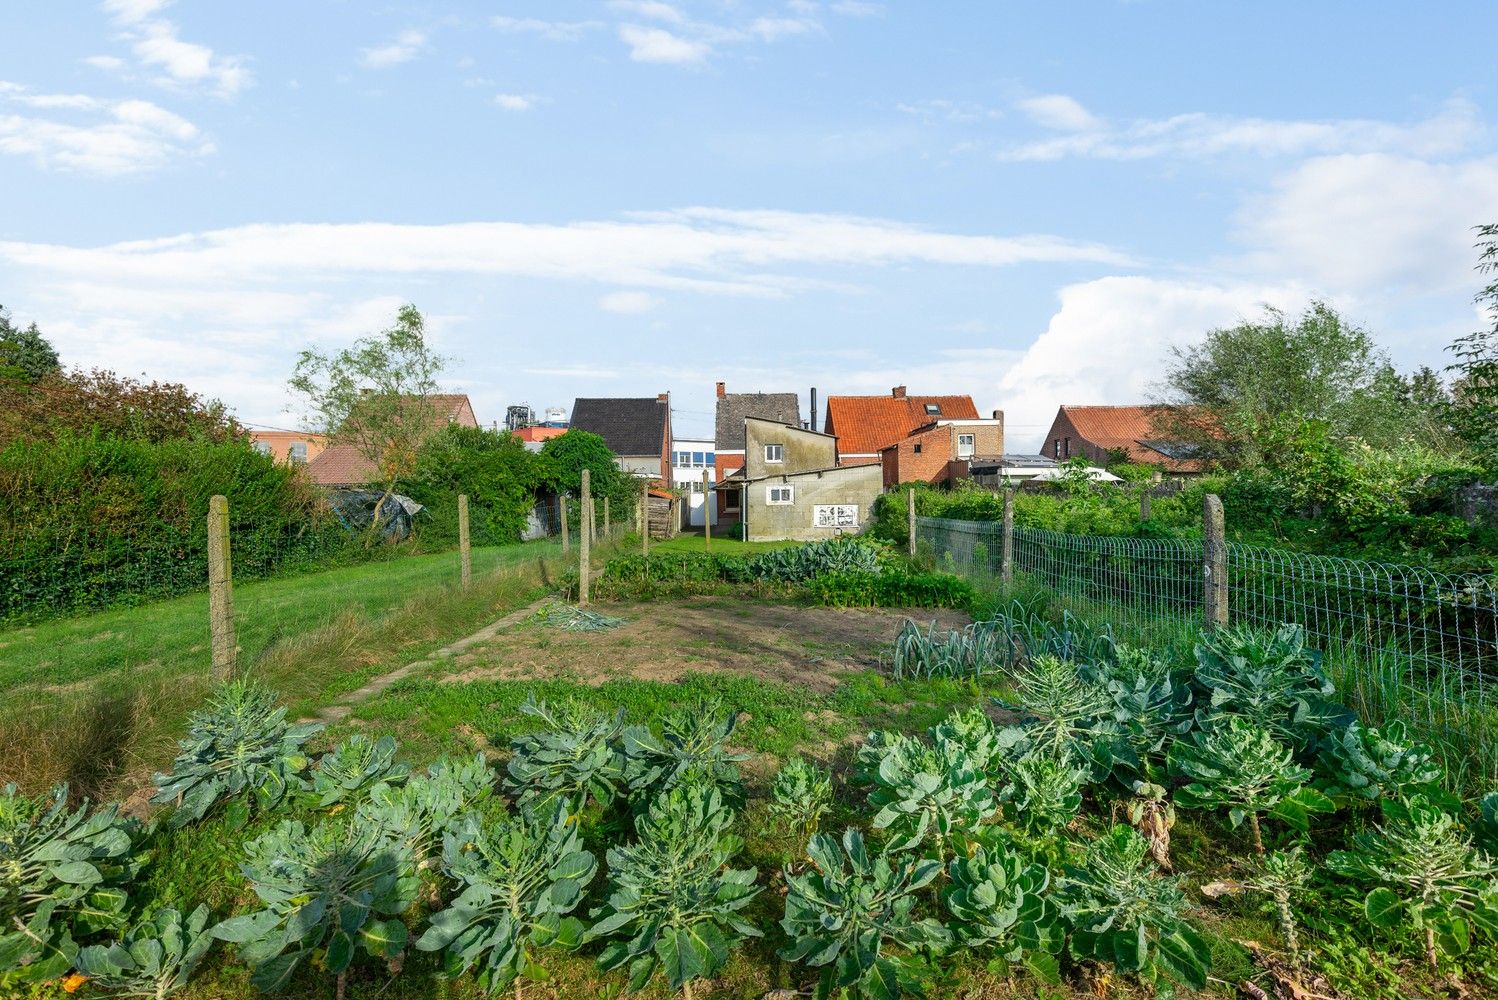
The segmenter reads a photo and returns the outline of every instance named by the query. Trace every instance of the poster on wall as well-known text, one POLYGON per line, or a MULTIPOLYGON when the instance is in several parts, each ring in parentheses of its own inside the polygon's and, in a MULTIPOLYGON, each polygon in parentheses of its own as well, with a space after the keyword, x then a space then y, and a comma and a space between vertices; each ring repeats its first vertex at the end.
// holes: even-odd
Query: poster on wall
POLYGON ((813 526, 817 528, 856 528, 858 524, 858 505, 834 504, 832 505, 813 505, 813 526))

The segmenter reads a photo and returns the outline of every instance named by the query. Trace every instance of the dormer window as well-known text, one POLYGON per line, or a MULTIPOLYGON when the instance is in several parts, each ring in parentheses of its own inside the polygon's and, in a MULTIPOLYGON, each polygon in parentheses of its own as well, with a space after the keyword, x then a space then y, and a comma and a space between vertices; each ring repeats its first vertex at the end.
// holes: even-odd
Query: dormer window
POLYGON ((925 413, 928 415, 939 415, 941 411, 940 405, 935 403, 926 403, 924 406, 925 413))

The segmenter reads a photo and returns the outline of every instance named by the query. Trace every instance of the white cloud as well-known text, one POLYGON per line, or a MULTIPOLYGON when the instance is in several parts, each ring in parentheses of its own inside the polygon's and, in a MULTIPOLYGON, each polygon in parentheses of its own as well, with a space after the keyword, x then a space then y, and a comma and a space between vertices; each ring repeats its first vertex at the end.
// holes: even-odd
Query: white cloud
MULTIPOLYGON (((140 65, 165 73, 158 82, 183 86, 205 86, 223 96, 231 96, 253 83, 253 76, 243 56, 221 56, 208 46, 180 39, 176 23, 160 15, 169 5, 168 0, 104 0, 103 9, 112 15, 140 65)), ((91 57, 90 64, 102 68, 120 69, 121 61, 104 62, 114 57, 91 57)))
POLYGON ((536 98, 531 95, 501 93, 494 96, 494 103, 501 108, 508 111, 529 111, 536 105, 536 98))
POLYGON ((819 30, 820 26, 816 21, 805 18, 771 17, 759 17, 750 23, 747 30, 751 34, 767 42, 772 42, 784 37, 806 34, 819 30))
POLYGON ((42 167, 99 175, 123 175, 157 169, 174 160, 210 154, 214 147, 190 121, 145 100, 108 100, 82 95, 34 94, 16 84, 0 83, 0 153, 28 157, 42 167), (55 113, 47 116, 3 113, 6 103, 55 113))
POLYGON ((1075 99, 1067 95, 1053 94, 1023 99, 1016 102, 1017 107, 1039 125, 1046 128, 1065 131, 1088 131, 1100 128, 1102 123, 1075 99))
POLYGON ((1003 117, 1003 112, 975 102, 944 99, 930 99, 898 103, 895 110, 918 117, 927 122, 943 120, 954 122, 971 122, 997 119, 1003 117))
POLYGON ((1323 287, 1375 292, 1406 286, 1425 291, 1457 290, 1475 285, 1471 271, 1474 261, 1472 226, 1489 218, 1498 206, 1498 156, 1445 164, 1385 154, 1363 154, 1314 158, 1279 176, 1268 193, 1247 200, 1238 217, 1239 235, 1250 247, 1249 266, 1263 273, 1299 274, 1323 287))
POLYGON ((401 32, 389 43, 385 45, 362 49, 361 63, 368 68, 386 68, 411 61, 427 47, 428 37, 424 32, 414 29, 408 29, 401 32))
POLYGON ((95 55, 83 59, 84 64, 106 71, 118 71, 125 66, 124 60, 116 56, 102 55, 95 55))
POLYGON ((619 314, 640 314, 650 311, 660 304, 660 298, 647 292, 639 291, 619 291, 604 295, 599 301, 599 306, 603 311, 619 314))
POLYGON ((681 12, 671 5, 657 0, 610 0, 609 7, 631 14, 653 20, 676 25, 685 25, 687 20, 681 12))
MULTIPOLYGON (((1162 119, 1141 119, 1119 124, 1094 120, 1079 104, 1069 115, 1059 102, 1071 99, 1053 95, 1042 99, 1052 103, 1039 114, 1048 116, 1047 127, 1077 130, 1072 134, 1025 143, 1000 151, 998 158, 1004 161, 1048 161, 1071 157, 1111 160, 1130 160, 1160 157, 1207 158, 1229 155, 1276 157, 1351 152, 1400 152, 1420 156, 1442 156, 1462 151, 1484 134, 1475 106, 1463 99, 1449 100, 1435 116, 1409 125, 1368 119, 1338 119, 1319 121, 1262 119, 1203 113, 1188 113, 1162 119)), ((1025 108, 1035 117, 1035 108, 1025 108)))
POLYGON ((602 21, 550 21, 534 18, 518 18, 506 16, 493 16, 490 21, 491 25, 497 29, 505 32, 534 34, 551 41, 576 41, 588 32, 604 27, 602 21))
POLYGON ((633 25, 620 25, 619 38, 630 47, 630 59, 640 62, 674 64, 695 64, 704 61, 712 49, 705 41, 688 39, 659 28, 649 28, 633 25))
POLYGON ((1257 314, 1264 303, 1295 309, 1306 300, 1299 287, 1278 284, 1198 283, 1139 276, 1115 276, 1066 286, 1059 291, 1060 306, 1045 330, 998 382, 1006 419, 1006 451, 1030 452, 1038 446, 1059 405, 1077 403, 1145 403, 1163 371, 1168 346, 1199 341, 1207 331, 1257 314))

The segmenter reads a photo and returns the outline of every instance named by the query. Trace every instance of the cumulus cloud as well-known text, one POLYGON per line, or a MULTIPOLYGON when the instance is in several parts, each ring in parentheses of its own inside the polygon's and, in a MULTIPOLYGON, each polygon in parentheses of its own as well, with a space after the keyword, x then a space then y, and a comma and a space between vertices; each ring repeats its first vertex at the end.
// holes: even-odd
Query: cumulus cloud
POLYGON ((640 62, 672 64, 694 64, 703 62, 711 51, 710 45, 704 41, 685 38, 660 28, 636 26, 627 24, 619 26, 619 38, 630 47, 630 59, 640 62))
POLYGON ((41 167, 108 176, 145 172, 183 158, 201 156, 213 152, 213 146, 191 122, 151 102, 137 99, 113 100, 77 94, 37 94, 17 84, 0 82, 0 153, 28 157, 41 167), (50 114, 4 113, 6 104, 33 112, 42 111, 50 114))
POLYGON ((1187 113, 1161 119, 1140 119, 1116 124, 1096 119, 1078 103, 1062 94, 1019 102, 1020 108, 1045 127, 1070 133, 1011 146, 997 153, 1001 161, 1049 161, 1072 157, 1108 160, 1133 160, 1159 157, 1208 158, 1229 155, 1276 157, 1387 151, 1422 156, 1443 156, 1466 150, 1484 131, 1474 105, 1463 99, 1449 100, 1438 113, 1422 121, 1406 124, 1367 119, 1297 120, 1256 118, 1204 113, 1187 113))
MULTIPOLYGON (((121 37, 130 45, 132 53, 141 65, 161 72, 160 82, 187 87, 205 87, 223 96, 231 96, 253 83, 253 76, 244 57, 219 55, 211 47, 181 39, 176 23, 161 15, 169 5, 168 0, 105 0, 102 6, 121 30, 121 37)), ((107 57, 92 57, 90 63, 100 68, 120 68, 120 60, 107 57)))
POLYGON ((361 63, 368 68, 386 68, 411 61, 427 47, 428 37, 424 32, 414 29, 408 29, 401 32, 390 42, 384 45, 362 49, 361 63))
POLYGON ((491 26, 503 32, 519 34, 533 34, 551 41, 570 42, 579 40, 588 32, 604 27, 604 22, 591 20, 583 21, 551 21, 534 18, 520 18, 505 16, 495 16, 490 19, 491 26))
POLYGON ((661 301, 658 297, 647 292, 627 290, 606 294, 599 301, 599 306, 603 311, 619 314, 638 314, 647 312, 655 308, 661 301))
POLYGON ((756 42, 773 43, 782 39, 821 31, 821 24, 808 14, 818 8, 814 4, 806 3, 789 5, 795 16, 758 16, 736 24, 710 22, 690 18, 677 7, 659 0, 610 0, 609 7, 626 15, 655 23, 649 26, 625 22, 618 26, 619 38, 629 47, 630 59, 641 62, 685 65, 700 65, 722 47, 756 42))
POLYGON ((531 95, 501 93, 494 96, 494 103, 501 108, 508 111, 529 111, 536 105, 536 98, 531 95))

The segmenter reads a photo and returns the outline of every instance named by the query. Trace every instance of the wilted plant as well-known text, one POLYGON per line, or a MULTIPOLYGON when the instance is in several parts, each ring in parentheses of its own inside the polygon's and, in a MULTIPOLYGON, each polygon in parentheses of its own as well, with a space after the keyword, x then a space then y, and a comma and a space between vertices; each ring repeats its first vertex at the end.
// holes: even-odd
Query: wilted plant
POLYGON ((1027 716, 1025 728, 1035 751, 1051 755, 1072 751, 1076 744, 1084 742, 1084 734, 1112 717, 1112 699, 1104 685, 1083 678, 1073 663, 1048 655, 1036 656, 1012 674, 1015 696, 1013 703, 1001 702, 1006 707, 1019 710, 1027 716))
POLYGON ((557 943, 568 948, 580 943, 584 925, 575 917, 567 916, 580 902, 598 867, 594 855, 585 850, 576 824, 568 814, 566 803, 558 801, 546 819, 535 813, 485 827, 471 816, 458 830, 444 836, 443 869, 448 878, 464 886, 460 895, 448 907, 435 913, 416 947, 425 951, 447 950, 444 972, 453 979, 478 965, 478 983, 493 994, 514 983, 518 999, 521 978, 544 979, 546 975, 537 960, 537 950, 557 943))
POLYGON ((77 970, 89 978, 93 988, 105 990, 114 997, 136 997, 160 1000, 185 987, 201 961, 211 948, 214 940, 206 926, 209 916, 208 907, 201 905, 185 918, 175 909, 163 908, 128 932, 124 938, 109 945, 87 947, 80 950, 76 960, 77 970))
POLYGON ((997 809, 987 778, 961 744, 942 740, 933 745, 903 734, 885 734, 882 739, 868 743, 860 752, 861 762, 876 783, 869 802, 878 810, 871 824, 876 829, 890 829, 892 850, 910 850, 929 841, 935 846, 939 860, 945 858, 951 837, 959 831, 975 829, 997 809))
POLYGON ((305 788, 303 776, 309 761, 301 749, 306 740, 323 728, 320 723, 287 725, 285 706, 277 705, 277 695, 244 678, 224 684, 212 697, 207 706, 190 717, 188 736, 179 742, 179 752, 170 775, 156 774, 154 780, 158 789, 151 802, 178 806, 169 821, 174 828, 203 819, 221 802, 229 800, 232 826, 242 826, 252 811, 264 812, 277 807, 290 791, 305 788))
POLYGON ((662 736, 657 738, 646 725, 627 726, 622 735, 630 790, 635 792, 668 791, 682 785, 703 785, 721 789, 732 800, 737 800, 741 794, 738 762, 747 759, 747 755, 730 753, 726 744, 737 723, 737 714, 714 700, 704 699, 665 714, 661 721, 662 736))
POLYGON ((1126 802, 1125 809, 1130 823, 1148 843, 1151 855, 1158 865, 1167 871, 1172 868, 1169 853, 1171 833, 1176 821, 1176 811, 1163 785, 1142 781, 1135 781, 1132 785, 1133 797, 1126 802))
POLYGON ((312 774, 313 791, 319 798, 318 806, 325 808, 356 797, 379 782, 391 785, 404 781, 409 771, 408 765, 395 761, 397 745, 394 738, 388 735, 376 740, 362 734, 354 734, 336 746, 333 751, 322 756, 314 766, 312 774))
POLYGON ((830 808, 832 794, 831 773, 799 755, 787 760, 777 772, 770 789, 769 811, 794 827, 801 837, 808 838, 816 831, 820 819, 830 808))
POLYGON ((122 925, 127 899, 122 887, 139 867, 131 855, 131 838, 126 822, 121 820, 114 804, 91 813, 87 802, 75 809, 67 809, 67 785, 57 785, 48 793, 34 798, 22 795, 13 783, 0 790, 0 983, 36 981, 60 976, 68 970, 76 953, 73 932, 87 934, 122 925))
POLYGON ((1198 726, 1207 727, 1214 718, 1226 715, 1242 716, 1299 751, 1316 741, 1321 732, 1348 724, 1352 714, 1330 699, 1335 687, 1323 672, 1321 652, 1307 647, 1304 627, 1297 625, 1284 625, 1274 630, 1222 627, 1203 634, 1196 647, 1196 682, 1207 691, 1207 701, 1196 708, 1198 726))
POLYGON ((262 905, 260 910, 224 921, 212 930, 214 937, 239 945, 239 956, 252 967, 251 982, 264 993, 282 989, 302 962, 320 954, 322 968, 338 978, 338 993, 341 998, 346 974, 358 948, 375 958, 394 959, 404 950, 408 931, 398 917, 413 902, 419 885, 400 845, 377 827, 357 819, 350 825, 327 819, 309 830, 299 821, 287 820, 248 843, 242 871, 262 905))
POLYGON ((1149 844, 1128 826, 1119 825, 1089 845, 1084 864, 1068 867, 1058 886, 1060 910, 1072 927, 1070 950, 1075 958, 1110 963, 1120 972, 1137 974, 1152 982, 1166 976, 1199 990, 1205 986, 1211 961, 1211 949, 1181 916, 1186 902, 1175 878, 1162 877, 1149 860, 1149 844))
POLYGON ((1435 969, 1440 952, 1455 956, 1468 950, 1474 929, 1498 937, 1498 861, 1475 848, 1454 817, 1419 795, 1407 802, 1383 800, 1384 822, 1373 829, 1354 836, 1352 850, 1331 852, 1326 861, 1330 870, 1374 887, 1365 898, 1364 913, 1372 925, 1390 929, 1402 921, 1423 934, 1428 965, 1435 969))
POLYGON ((1024 861, 1018 853, 997 842, 991 845, 975 844, 970 855, 960 855, 948 864, 949 885, 941 895, 954 920, 953 929, 959 942, 966 946, 990 948, 1007 964, 1021 963, 1049 982, 1059 981, 1059 969, 1055 956, 1063 949, 1065 934, 1059 922, 1059 912, 1048 897, 1050 874, 1043 865, 1024 861))
POLYGON ((1329 736, 1322 745, 1317 760, 1318 767, 1328 778, 1327 790, 1336 798, 1371 801, 1383 796, 1406 798, 1439 781, 1444 771, 1428 747, 1407 743, 1405 724, 1396 721, 1380 729, 1367 728, 1356 722, 1329 736))
POLYGON ((1190 781, 1175 793, 1178 805, 1204 809, 1227 808, 1234 829, 1248 819, 1256 853, 1265 854, 1259 816, 1269 814, 1302 831, 1308 830, 1310 813, 1330 811, 1335 807, 1331 800, 1305 783, 1311 772, 1294 764, 1292 751, 1274 738, 1273 734, 1247 719, 1231 716, 1194 735, 1192 740, 1178 743, 1169 752, 1170 773, 1190 781))
POLYGON ((425 774, 413 774, 401 785, 377 784, 358 806, 358 817, 363 822, 382 831, 396 842, 404 854, 417 864, 423 864, 434 855, 444 833, 454 828, 456 822, 491 796, 493 789, 493 774, 481 753, 460 761, 443 758, 432 764, 425 774))
POLYGON ((573 701, 552 707, 529 696, 519 711, 542 721, 545 728, 515 737, 511 743, 513 754, 507 766, 506 789, 517 796, 522 807, 545 806, 557 798, 573 803, 575 809, 581 809, 589 798, 607 807, 625 786, 625 756, 619 741, 623 732, 624 710, 610 716, 573 701))
POLYGON ((1051 834, 1067 825, 1076 817, 1083 800, 1082 791, 1089 779, 1089 770, 1076 764, 1068 753, 1062 752, 1054 756, 1041 753, 1031 753, 1010 764, 1007 773, 1008 781, 999 794, 1007 820, 1034 835, 1051 834))
POLYGON ((793 943, 779 954, 782 959, 824 968, 815 994, 828 998, 840 989, 852 990, 856 996, 884 1000, 901 996, 901 961, 885 953, 888 946, 914 951, 942 952, 951 944, 951 933, 939 922, 930 918, 916 920, 912 915, 919 893, 942 872, 939 861, 884 854, 869 857, 860 832, 851 828, 843 834, 841 850, 836 840, 819 833, 807 845, 812 867, 798 875, 786 869, 787 894, 782 928, 793 943))
POLYGON ((628 963, 630 990, 641 990, 658 968, 672 987, 692 997, 692 980, 714 975, 741 939, 762 934, 740 914, 758 892, 757 870, 727 867, 743 841, 729 832, 734 818, 717 788, 687 785, 659 797, 637 821, 637 841, 608 850, 611 893, 605 905, 593 914, 598 921, 588 929, 584 940, 625 937, 605 945, 597 962, 605 971, 628 963))

